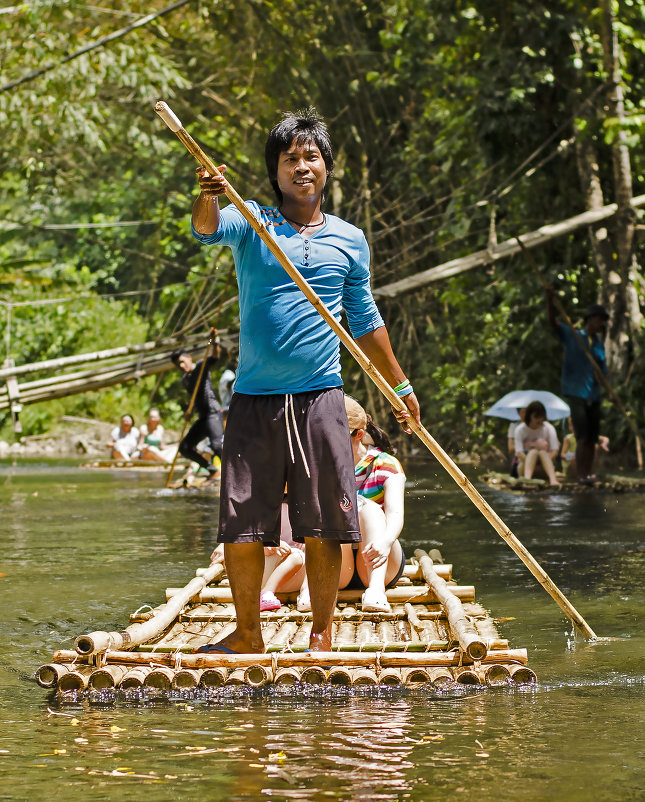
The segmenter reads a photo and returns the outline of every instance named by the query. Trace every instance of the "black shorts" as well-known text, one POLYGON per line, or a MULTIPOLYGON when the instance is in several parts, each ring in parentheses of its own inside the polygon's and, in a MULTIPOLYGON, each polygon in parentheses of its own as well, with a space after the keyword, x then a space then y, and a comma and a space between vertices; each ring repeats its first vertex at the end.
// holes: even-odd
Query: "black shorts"
MULTIPOLYGON (((344 590, 353 589, 365 589, 366 587, 359 574, 358 569, 355 562, 353 575, 350 579, 349 583, 345 586, 344 590)), ((396 574, 385 586, 386 589, 393 588, 397 583, 403 574, 405 569, 406 561, 405 555, 402 548, 401 553, 401 562, 398 570, 396 574)))
POLYGON ((218 543, 262 542, 266 545, 279 545, 281 505, 286 483, 288 487, 288 508, 294 541, 303 543, 306 536, 352 543, 361 541, 358 521, 354 463, 342 387, 285 396, 234 394, 229 409, 223 447, 218 543))
POLYGON ((570 407, 573 430, 577 441, 585 440, 590 443, 594 444, 598 442, 600 428, 601 410, 601 406, 600 401, 588 401, 579 397, 565 396, 565 399, 570 407))

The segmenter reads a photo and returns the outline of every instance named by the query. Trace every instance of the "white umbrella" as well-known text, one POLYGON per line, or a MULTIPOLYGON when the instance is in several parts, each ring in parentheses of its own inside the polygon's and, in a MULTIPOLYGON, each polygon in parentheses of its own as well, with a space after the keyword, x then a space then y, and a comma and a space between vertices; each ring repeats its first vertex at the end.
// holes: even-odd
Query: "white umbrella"
POLYGON ((506 394, 491 407, 483 413, 488 416, 498 417, 513 421, 520 419, 517 409, 527 407, 532 401, 539 401, 544 405, 548 420, 557 420, 568 417, 570 413, 570 406, 558 396, 548 391, 526 390, 517 390, 506 394))

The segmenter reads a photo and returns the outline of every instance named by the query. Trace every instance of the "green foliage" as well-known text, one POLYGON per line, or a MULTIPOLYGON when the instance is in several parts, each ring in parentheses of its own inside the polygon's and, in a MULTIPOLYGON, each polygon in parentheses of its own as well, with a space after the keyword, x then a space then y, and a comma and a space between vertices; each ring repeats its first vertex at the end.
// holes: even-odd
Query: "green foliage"
MULTIPOLYGON (((190 208, 195 188, 193 160, 152 111, 154 100, 163 96, 214 160, 228 164, 228 175, 242 196, 272 202, 263 162, 265 132, 282 111, 314 104, 328 119, 337 155, 337 170, 326 208, 365 228, 372 250, 375 287, 488 246, 493 212, 499 241, 584 210, 572 137, 587 138, 598 151, 599 176, 608 202, 613 200, 611 144, 626 135, 636 195, 645 180, 642 141, 645 115, 644 0, 629 0, 617 6, 616 28, 622 53, 626 117, 622 123, 605 115, 602 16, 596 5, 572 0, 527 4, 512 0, 333 0, 325 2, 250 0, 188 5, 76 59, 68 56, 166 4, 158 0, 143 5, 118 0, 108 8, 32 0, 0 16, 0 57, 5 84, 53 64, 45 73, 0 94, 0 295, 13 304, 72 297, 75 301, 12 309, 11 354, 20 362, 146 340, 175 331, 202 331, 207 320, 225 328, 236 326, 231 253, 198 246, 190 235, 190 208)), ((521 385, 558 390, 559 347, 546 328, 541 285, 523 258, 476 270, 382 305, 397 355, 413 378, 434 435, 449 448, 461 450, 489 444, 496 425, 481 414, 502 393, 521 385)), ((572 313, 596 299, 600 286, 585 230, 534 253, 572 313)), ((29 427, 41 431, 63 408, 114 418, 124 405, 143 415, 155 382, 72 398, 22 414, 29 427)), ((183 395, 175 376, 161 380, 155 399, 173 417, 183 395)), ((617 438, 623 437, 620 421, 611 418, 617 438)), ((634 359, 641 360, 642 343, 634 342, 634 359)), ((635 362, 631 378, 644 374, 635 362)))

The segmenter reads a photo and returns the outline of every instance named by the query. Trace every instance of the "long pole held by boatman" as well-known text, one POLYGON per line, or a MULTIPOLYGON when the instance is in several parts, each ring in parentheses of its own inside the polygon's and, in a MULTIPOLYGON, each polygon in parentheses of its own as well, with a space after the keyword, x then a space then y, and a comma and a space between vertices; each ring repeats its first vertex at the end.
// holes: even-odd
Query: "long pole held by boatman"
MULTIPOLYGON (((597 640, 595 633, 524 546, 505 524, 449 456, 422 425, 410 417, 409 426, 486 518, 573 623, 587 640, 597 640)), ((407 412, 407 407, 385 380, 345 329, 341 326, 265 228, 246 205, 241 197, 229 183, 225 194, 241 213, 306 297, 336 334, 362 368, 394 408, 407 412)), ((177 136, 186 148, 211 175, 218 176, 220 171, 183 127, 180 121, 164 101, 157 101, 155 110, 166 124, 177 136)))

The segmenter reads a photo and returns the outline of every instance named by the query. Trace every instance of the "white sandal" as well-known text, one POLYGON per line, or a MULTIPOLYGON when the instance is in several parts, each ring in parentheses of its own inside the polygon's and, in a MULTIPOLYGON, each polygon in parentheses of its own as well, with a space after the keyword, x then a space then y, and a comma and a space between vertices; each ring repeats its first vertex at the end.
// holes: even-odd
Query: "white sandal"
POLYGON ((391 606, 385 594, 377 590, 367 588, 362 596, 362 612, 374 612, 391 613, 391 606))

